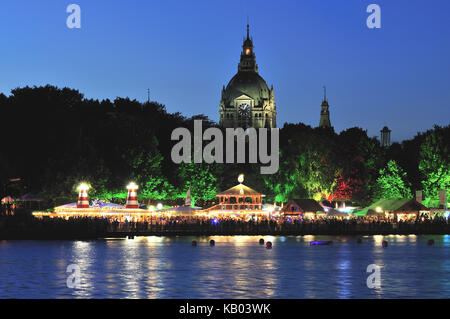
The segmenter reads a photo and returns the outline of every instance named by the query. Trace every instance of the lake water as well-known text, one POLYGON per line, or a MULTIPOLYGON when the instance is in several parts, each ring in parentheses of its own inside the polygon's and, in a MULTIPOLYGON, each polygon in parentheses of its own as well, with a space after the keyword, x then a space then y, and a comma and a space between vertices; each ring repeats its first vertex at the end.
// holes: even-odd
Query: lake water
POLYGON ((355 237, 321 236, 276 237, 260 236, 163 237, 137 237, 133 240, 108 239, 93 241, 0 241, 0 298, 450 298, 450 236, 411 236, 362 236, 363 242, 358 244, 355 237), (369 264, 377 264, 380 268, 381 286, 370 290, 365 282, 370 274, 366 272, 369 264), (71 264, 79 265, 80 272, 80 283, 78 288, 67 288, 67 267, 71 264), (332 240, 333 244, 326 246, 309 246, 311 240, 332 240), (273 242, 273 249, 267 249, 258 243, 260 237, 273 242), (426 241, 432 237, 436 243, 429 247, 426 241), (193 238, 200 242, 197 247, 190 246, 193 238), (389 242, 388 248, 383 248, 381 243, 384 239, 389 242), (209 247, 209 239, 216 240, 216 246, 209 247))

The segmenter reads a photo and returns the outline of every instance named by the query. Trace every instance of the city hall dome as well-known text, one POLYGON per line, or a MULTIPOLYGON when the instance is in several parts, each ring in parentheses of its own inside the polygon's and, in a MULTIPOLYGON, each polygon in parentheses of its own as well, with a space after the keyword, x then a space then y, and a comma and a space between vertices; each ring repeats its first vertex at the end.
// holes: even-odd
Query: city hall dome
MULTIPOLYGON (((227 86, 224 92, 223 97, 224 100, 230 102, 239 97, 243 95, 246 95, 254 100, 255 100, 255 106, 262 106, 263 100, 268 100, 270 97, 270 90, 268 86, 265 81, 258 73, 249 71, 239 71, 230 81, 227 86)), ((230 104, 226 103, 230 106, 230 104)))
POLYGON ((276 110, 273 87, 269 88, 265 80, 259 75, 254 52, 253 40, 249 36, 249 25, 247 25, 247 37, 244 38, 240 60, 238 67, 238 71, 229 82, 227 86, 223 87, 221 99, 219 107, 220 125, 223 127, 230 127, 234 128, 241 127, 246 128, 250 127, 259 128, 272 128, 276 127, 276 110))

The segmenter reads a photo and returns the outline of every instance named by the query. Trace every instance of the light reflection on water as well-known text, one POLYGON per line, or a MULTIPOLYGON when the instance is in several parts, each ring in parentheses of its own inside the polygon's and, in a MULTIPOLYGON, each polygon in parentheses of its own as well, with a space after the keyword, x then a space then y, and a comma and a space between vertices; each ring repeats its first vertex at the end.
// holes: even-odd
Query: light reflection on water
POLYGON ((450 298, 450 236, 411 236, 364 236, 361 244, 356 243, 356 237, 334 236, 300 236, 284 237, 262 236, 265 240, 273 241, 273 249, 268 249, 258 243, 260 236, 207 236, 195 238, 198 242, 198 247, 191 247, 192 237, 137 237, 133 240, 108 239, 95 241, 0 241, 0 298, 324 298, 450 298), (366 269, 369 264, 375 264, 381 267, 381 288, 369 289, 366 285, 367 275, 366 269), (67 275, 66 270, 69 264, 78 264, 81 270, 80 289, 71 289, 66 286, 67 275), (326 246, 309 246, 311 240, 332 240, 333 244, 326 246), (431 238, 435 240, 434 246, 428 246, 426 242, 431 238), (386 249, 381 244, 384 239, 390 243, 386 249), (208 242, 215 239, 216 246, 210 247, 208 242))

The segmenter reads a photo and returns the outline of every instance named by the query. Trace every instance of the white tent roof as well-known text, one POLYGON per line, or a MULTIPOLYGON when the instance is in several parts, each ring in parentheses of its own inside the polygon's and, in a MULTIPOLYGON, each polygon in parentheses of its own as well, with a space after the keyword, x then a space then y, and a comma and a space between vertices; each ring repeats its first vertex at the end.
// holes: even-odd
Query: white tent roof
POLYGON ((203 209, 200 207, 193 207, 184 205, 173 208, 170 208, 162 210, 159 211, 162 212, 167 212, 184 213, 191 213, 203 209))

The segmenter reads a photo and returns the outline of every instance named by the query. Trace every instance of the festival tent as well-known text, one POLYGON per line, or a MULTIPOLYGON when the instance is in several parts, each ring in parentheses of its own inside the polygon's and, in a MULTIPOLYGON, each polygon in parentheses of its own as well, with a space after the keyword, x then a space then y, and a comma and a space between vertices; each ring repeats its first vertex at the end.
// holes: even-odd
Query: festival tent
POLYGON ((341 212, 337 210, 333 209, 328 209, 326 216, 329 217, 334 217, 347 218, 352 215, 348 214, 350 213, 341 212))
POLYGON ((29 206, 30 208, 32 203, 37 203, 40 210, 40 204, 45 200, 33 194, 29 193, 28 193, 24 195, 23 195, 16 200, 19 202, 21 202, 27 204, 28 208, 29 206))
POLYGON ((186 195, 185 204, 177 207, 160 210, 159 212, 164 213, 172 214, 176 216, 193 216, 194 214, 202 209, 201 207, 196 207, 192 205, 191 194, 191 189, 189 186, 189 188, 186 195))
POLYGON ((200 207, 194 207, 183 205, 181 206, 175 207, 162 210, 158 211, 161 213, 166 213, 177 216, 192 216, 197 212, 201 211, 203 209, 200 207))
POLYGON ((368 211, 365 216, 368 217, 374 217, 381 218, 385 217, 385 214, 382 212, 377 212, 373 210, 368 210, 368 211))
POLYGON ((108 203, 103 205, 100 207, 111 208, 124 208, 124 206, 119 204, 112 203, 108 203))
POLYGON ((291 199, 283 206, 282 211, 285 215, 304 215, 310 217, 317 216, 315 217, 325 216, 325 212, 323 207, 316 201, 312 199, 291 199))
MULTIPOLYGON (((92 207, 109 208, 122 208, 123 210, 124 206, 123 205, 112 203, 108 203, 104 204, 98 205, 92 207)), ((77 202, 72 202, 74 203, 70 203, 62 205, 55 207, 55 209, 66 208, 76 208, 77 206, 77 202)))
POLYGON ((43 200, 43 199, 33 194, 29 193, 23 195, 17 199, 17 201, 24 202, 42 202, 43 200))
POLYGON ((394 199, 382 199, 377 201, 371 205, 358 212, 353 215, 358 216, 376 216, 383 217, 387 214, 400 215, 415 214, 416 216, 421 212, 425 211, 429 211, 429 209, 414 199, 400 198, 394 199))
POLYGON ((291 199, 284 205, 282 211, 285 212, 300 212, 305 213, 309 212, 311 213, 322 212, 323 214, 324 210, 323 207, 316 201, 312 199, 291 199))
POLYGON ((58 208, 76 208, 77 206, 77 202, 73 202, 75 203, 70 203, 62 205, 55 207, 55 209, 58 208))
POLYGON ((357 217, 362 217, 366 216, 369 211, 369 207, 368 209, 367 207, 359 211, 354 212, 353 215, 357 217))
POLYGON ((383 211, 378 212, 377 213, 376 208, 373 208, 367 207, 359 211, 353 213, 353 216, 358 217, 374 217, 381 218, 385 217, 385 215, 383 211))

